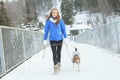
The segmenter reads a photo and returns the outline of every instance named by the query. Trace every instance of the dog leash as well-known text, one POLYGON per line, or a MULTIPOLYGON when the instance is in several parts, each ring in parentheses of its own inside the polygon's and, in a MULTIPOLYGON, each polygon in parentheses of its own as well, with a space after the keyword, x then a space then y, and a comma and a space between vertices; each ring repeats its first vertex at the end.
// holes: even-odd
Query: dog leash
MULTIPOLYGON (((69 50, 68 48, 68 45, 66 45, 66 46, 68 53, 70 60, 72 60, 72 56, 71 58, 69 50)), ((63 45, 62 44, 62 43, 58 44, 52 44, 51 46, 63 45)), ((72 45, 72 47, 73 47, 73 46, 72 45)))
POLYGON ((72 60, 72 56, 71 58, 69 50, 68 48, 68 45, 66 45, 66 46, 68 53, 70 60, 72 60))
MULTIPOLYGON (((66 45, 66 46, 68 53, 70 60, 72 60, 72 56, 71 58, 69 50, 68 48, 68 45, 66 45)), ((52 44, 51 46, 63 45, 61 43, 59 44, 52 44)), ((44 48, 43 59, 45 55, 45 47, 44 45, 44 48)))
POLYGON ((43 59, 45 55, 45 47, 44 45, 44 48, 43 59))
MULTIPOLYGON (((43 57, 44 59, 45 55, 45 47, 44 45, 44 50, 42 58, 43 57)), ((54 46, 61 45, 63 44, 53 44, 50 46, 54 46)))

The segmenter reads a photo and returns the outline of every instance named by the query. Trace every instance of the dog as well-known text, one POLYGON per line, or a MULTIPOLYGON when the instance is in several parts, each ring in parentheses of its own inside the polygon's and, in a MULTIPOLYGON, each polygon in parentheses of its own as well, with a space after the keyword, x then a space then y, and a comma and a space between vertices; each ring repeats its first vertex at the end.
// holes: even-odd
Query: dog
POLYGON ((73 51, 73 56, 72 60, 73 64, 73 69, 75 64, 78 66, 78 71, 80 71, 79 66, 80 68, 80 54, 77 50, 77 49, 76 47, 74 53, 73 51))

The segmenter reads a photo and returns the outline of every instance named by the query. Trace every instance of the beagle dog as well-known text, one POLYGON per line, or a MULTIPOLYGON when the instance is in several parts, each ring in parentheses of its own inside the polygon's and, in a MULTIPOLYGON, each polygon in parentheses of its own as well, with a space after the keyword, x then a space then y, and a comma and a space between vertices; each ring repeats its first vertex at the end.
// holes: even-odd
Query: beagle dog
POLYGON ((75 51, 73 53, 73 59, 72 57, 73 67, 74 67, 75 63, 78 67, 78 71, 80 71, 79 66, 80 68, 80 54, 77 50, 77 48, 75 48, 75 51))

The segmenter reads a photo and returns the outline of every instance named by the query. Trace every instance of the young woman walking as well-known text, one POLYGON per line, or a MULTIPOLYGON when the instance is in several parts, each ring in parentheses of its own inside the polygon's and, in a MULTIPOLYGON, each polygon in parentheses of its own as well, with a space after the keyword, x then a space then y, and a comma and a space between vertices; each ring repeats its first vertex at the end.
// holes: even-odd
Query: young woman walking
POLYGON ((43 41, 44 46, 47 46, 48 44, 47 40, 48 38, 50 42, 50 45, 52 50, 53 56, 54 70, 54 74, 57 74, 58 73, 60 69, 61 59, 61 52, 63 41, 67 43, 66 40, 67 42, 67 37, 65 25, 63 19, 60 18, 59 12, 57 8, 53 8, 48 16, 48 18, 47 18, 44 30, 44 43, 43 41), (49 38, 48 37, 48 33, 49 34, 49 38))

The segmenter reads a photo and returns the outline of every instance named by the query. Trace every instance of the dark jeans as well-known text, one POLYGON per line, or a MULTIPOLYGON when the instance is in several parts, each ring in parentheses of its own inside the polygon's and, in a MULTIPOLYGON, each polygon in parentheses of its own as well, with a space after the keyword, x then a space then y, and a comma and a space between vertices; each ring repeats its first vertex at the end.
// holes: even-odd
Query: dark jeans
POLYGON ((62 43, 64 41, 61 40, 59 41, 50 41, 51 48, 53 53, 53 60, 55 66, 58 62, 59 64, 61 60, 61 55, 62 43))

